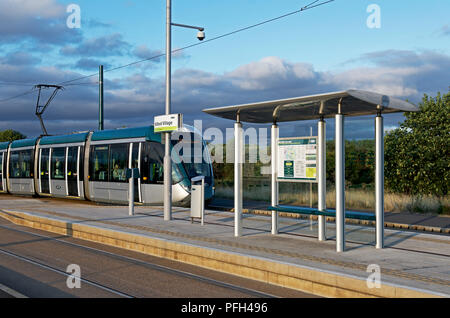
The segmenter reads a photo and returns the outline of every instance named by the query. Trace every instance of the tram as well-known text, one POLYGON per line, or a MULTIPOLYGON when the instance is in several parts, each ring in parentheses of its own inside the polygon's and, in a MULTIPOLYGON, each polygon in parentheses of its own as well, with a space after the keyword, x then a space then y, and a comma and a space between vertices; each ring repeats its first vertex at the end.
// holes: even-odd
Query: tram
MULTIPOLYGON (((161 134, 154 133, 153 126, 77 133, 59 136, 47 136, 0 143, 0 192, 23 195, 36 195, 44 197, 57 197, 117 204, 128 203, 129 180, 124 171, 128 168, 139 168, 139 178, 135 179, 135 202, 147 205, 158 205, 163 203, 163 172, 164 145, 161 140, 161 134)), ((177 160, 172 161, 172 202, 187 205, 190 199, 191 179, 201 175, 205 177, 205 200, 209 201, 214 195, 214 179, 211 158, 207 147, 199 132, 192 127, 184 125, 182 129, 174 133, 182 137, 172 142, 171 149, 179 142, 183 142, 182 149, 193 149, 196 144, 202 151, 184 151, 177 160)))

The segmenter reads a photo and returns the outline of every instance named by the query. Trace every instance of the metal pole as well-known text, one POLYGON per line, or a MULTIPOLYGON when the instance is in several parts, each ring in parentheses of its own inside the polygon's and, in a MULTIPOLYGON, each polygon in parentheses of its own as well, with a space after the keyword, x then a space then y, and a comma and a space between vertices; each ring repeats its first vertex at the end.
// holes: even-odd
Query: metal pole
MULTIPOLYGON (((170 153, 170 142, 171 136, 170 132, 164 133, 165 143, 164 170, 164 220, 171 220, 172 208, 172 163, 170 153)), ((171 105, 171 0, 166 0, 166 93, 165 114, 169 116, 171 109, 170 110, 171 105)))
MULTIPOLYGON (((271 128, 271 187, 271 205, 274 206, 278 205, 279 201, 278 193, 277 170, 278 164, 277 141, 279 134, 279 130, 278 125, 274 123, 271 128)), ((278 214, 276 211, 272 211, 272 229, 271 233, 274 235, 278 233, 278 214)))
POLYGON ((339 109, 339 113, 335 115, 336 126, 335 131, 335 150, 336 188, 336 251, 341 252, 345 250, 345 157, 344 124, 344 115, 341 114, 339 109))
POLYGON ((242 168, 243 164, 242 155, 243 150, 242 147, 243 144, 242 139, 243 136, 242 131, 242 125, 239 121, 235 123, 235 151, 234 174, 234 201, 235 223, 235 236, 237 237, 241 236, 242 232, 242 218, 243 196, 243 188, 242 190, 243 182, 243 177, 242 168))
MULTIPOLYGON (((318 124, 318 211, 326 211, 326 136, 326 124, 322 116, 318 124)), ((326 241, 326 217, 321 215, 322 216, 318 216, 318 237, 319 241, 326 241)))
POLYGON ((103 130, 104 128, 104 101, 103 94, 104 96, 103 76, 103 65, 100 65, 99 68, 99 124, 98 128, 99 130, 103 130))
POLYGON ((376 220, 376 248, 380 249, 384 247, 384 160, 383 119, 379 111, 375 120, 376 149, 376 164, 375 173, 376 177, 375 181, 376 193, 376 204, 375 208, 376 220))
POLYGON ((134 215, 134 184, 133 171, 131 172, 131 176, 129 179, 129 215, 132 216, 134 215))

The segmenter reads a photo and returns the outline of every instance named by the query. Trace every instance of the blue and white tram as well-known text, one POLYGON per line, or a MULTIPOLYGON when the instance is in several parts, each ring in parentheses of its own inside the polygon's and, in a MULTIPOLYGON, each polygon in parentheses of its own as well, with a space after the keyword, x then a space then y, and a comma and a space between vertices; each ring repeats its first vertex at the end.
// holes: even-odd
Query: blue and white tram
MULTIPOLYGON (((51 136, 0 143, 0 192, 78 199, 109 203, 128 203, 129 182, 124 173, 127 168, 139 168, 140 176, 135 182, 135 202, 150 205, 163 204, 163 168, 164 146, 161 142, 161 134, 154 134, 152 125, 145 127, 87 132, 61 136, 51 136)), ((201 135, 191 127, 187 126, 176 134, 184 136, 183 141, 192 147, 200 142, 202 158, 194 160, 193 156, 199 152, 192 151, 192 158, 184 157, 172 163, 172 198, 174 203, 187 204, 190 198, 191 178, 200 175, 205 175, 205 200, 210 200, 214 194, 214 179, 211 159, 201 135)), ((173 141, 172 147, 179 141, 173 141)))

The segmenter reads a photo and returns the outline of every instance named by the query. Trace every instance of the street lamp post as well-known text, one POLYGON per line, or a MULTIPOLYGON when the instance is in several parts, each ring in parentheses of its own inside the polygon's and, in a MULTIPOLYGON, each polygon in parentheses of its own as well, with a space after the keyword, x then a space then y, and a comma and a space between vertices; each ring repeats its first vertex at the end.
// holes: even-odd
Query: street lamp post
MULTIPOLYGON (((164 220, 171 220, 172 206, 172 177, 171 173, 172 169, 172 164, 170 156, 170 145, 171 133, 167 131, 164 135, 165 145, 164 168, 164 220)), ((166 95, 165 114, 168 115, 170 114, 171 102, 171 0, 166 0, 166 95)))
MULTIPOLYGON (((205 28, 181 24, 171 23, 171 0, 166 0, 166 93, 165 114, 169 115, 171 111, 171 35, 171 25, 175 26, 195 29, 199 30, 197 37, 200 41, 205 38, 204 29, 205 28)), ((171 220, 172 208, 172 162, 170 152, 171 132, 165 132, 164 135, 165 148, 164 165, 164 220, 171 220)))

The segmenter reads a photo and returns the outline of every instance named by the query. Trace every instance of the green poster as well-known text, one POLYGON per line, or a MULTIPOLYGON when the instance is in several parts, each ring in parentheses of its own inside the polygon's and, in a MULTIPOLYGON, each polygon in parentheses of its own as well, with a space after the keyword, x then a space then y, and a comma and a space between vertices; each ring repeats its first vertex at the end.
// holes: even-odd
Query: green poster
POLYGON ((294 176, 294 161, 284 161, 284 177, 288 177, 293 178, 294 176))

